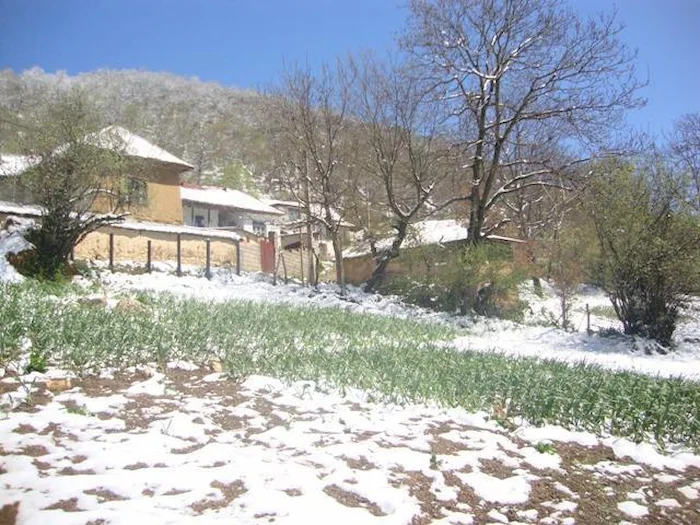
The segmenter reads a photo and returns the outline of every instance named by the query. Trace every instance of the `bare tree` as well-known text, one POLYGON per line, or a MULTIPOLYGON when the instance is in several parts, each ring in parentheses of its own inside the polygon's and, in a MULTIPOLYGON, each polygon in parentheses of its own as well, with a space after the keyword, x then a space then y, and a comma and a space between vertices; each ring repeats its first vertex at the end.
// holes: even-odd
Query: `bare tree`
POLYGON ((674 131, 671 137, 671 149, 680 170, 687 178, 688 198, 699 211, 700 209, 700 113, 685 114, 676 124, 674 131))
POLYGON ((366 55, 362 61, 350 61, 356 80, 353 99, 353 111, 362 125, 366 153, 362 164, 366 186, 378 189, 381 193, 382 209, 394 232, 389 245, 377 250, 375 237, 370 230, 369 241, 377 265, 365 286, 365 291, 372 291, 381 284, 390 261, 398 256, 410 224, 448 203, 435 201, 441 185, 452 173, 447 161, 450 153, 445 140, 439 133, 442 119, 438 106, 427 99, 425 87, 419 78, 411 72, 409 64, 382 63, 366 55))
POLYGON ((338 65, 333 70, 325 65, 317 75, 297 67, 285 74, 281 90, 272 99, 275 123, 273 131, 287 188, 302 206, 307 223, 321 226, 330 236, 335 257, 336 279, 344 293, 345 287, 342 252, 342 229, 344 225, 344 202, 358 186, 353 180, 356 174, 353 158, 356 152, 347 130, 350 124, 347 111, 348 105, 350 80, 345 77, 347 72, 338 65))
POLYGON ((402 42, 424 66, 426 76, 432 80, 432 93, 452 111, 456 129, 462 136, 461 146, 470 159, 464 167, 468 174, 470 190, 469 233, 472 242, 478 242, 485 234, 511 220, 494 213, 506 198, 534 187, 567 187, 559 174, 600 152, 615 127, 619 126, 623 111, 643 103, 635 95, 642 84, 636 79, 633 64, 636 55, 618 40, 621 26, 616 23, 614 14, 585 20, 559 0, 412 0, 410 23, 402 42))

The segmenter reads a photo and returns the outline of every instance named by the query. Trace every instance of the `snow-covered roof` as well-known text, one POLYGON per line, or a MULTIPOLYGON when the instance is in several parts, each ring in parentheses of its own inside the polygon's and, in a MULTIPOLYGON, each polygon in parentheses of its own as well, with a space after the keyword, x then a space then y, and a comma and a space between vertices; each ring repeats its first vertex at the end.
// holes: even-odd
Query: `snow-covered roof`
POLYGON ((180 234, 205 238, 209 238, 226 239, 236 241, 240 240, 241 236, 236 233, 231 231, 190 226, 147 222, 125 221, 108 226, 108 228, 133 230, 145 232, 167 233, 180 234))
POLYGON ((13 154, 0 154, 0 176, 14 176, 21 173, 38 162, 35 158, 29 156, 13 154))
MULTIPOLYGON (((261 198, 262 201, 271 206, 279 208, 294 208, 301 209, 302 204, 296 201, 290 201, 267 198, 261 198)), ((312 203, 310 209, 312 217, 318 218, 320 220, 324 220, 325 213, 322 206, 316 203, 312 203)), ((331 216, 333 221, 339 223, 341 227, 353 228, 354 224, 344 221, 339 213, 335 210, 331 208, 331 216)))
MULTIPOLYGON (((454 219, 444 219, 442 220, 425 220, 410 225, 407 236, 403 243, 402 248, 413 248, 421 246, 440 244, 468 240, 468 227, 461 222, 454 219)), ((362 245, 357 247, 347 249, 342 255, 346 258, 360 257, 371 253, 370 247, 362 245)), ((487 239, 519 243, 525 242, 518 239, 496 235, 486 235, 487 239)), ((376 244, 376 249, 380 251, 390 248, 393 238, 379 240, 376 244)))
MULTIPOLYGON (((168 233, 180 234, 205 238, 211 238, 226 239, 237 241, 241 239, 241 236, 234 232, 223 230, 198 227, 174 224, 169 224, 149 222, 132 221, 128 220, 113 224, 105 227, 112 228, 132 230, 145 232, 168 233)), ((19 205, 0 201, 0 213, 25 217, 40 217, 42 213, 42 208, 34 206, 19 205)))
POLYGON ((213 187, 206 187, 196 188, 185 186, 181 186, 181 199, 184 201, 247 211, 262 214, 279 216, 285 213, 246 193, 237 190, 213 187))
POLYGON ((12 215, 17 215, 27 217, 37 217, 41 216, 42 210, 38 206, 25 205, 1 201, 0 202, 0 213, 12 215))
POLYGON ((86 142, 105 149, 110 149, 122 152, 129 156, 155 160, 165 163, 176 165, 184 168, 188 170, 194 168, 194 166, 153 144, 142 137, 120 126, 113 125, 105 128, 97 132, 90 134, 85 137, 86 142))
MULTIPOLYGON (((88 134, 84 138, 85 143, 101 148, 122 153, 127 156, 148 159, 180 167, 184 171, 195 168, 190 164, 122 127, 113 125, 96 132, 88 134)), ((1 154, 0 159, 0 176, 18 175, 40 162, 40 158, 11 154, 1 154)), ((57 147, 54 153, 59 154, 67 149, 67 144, 57 147)))

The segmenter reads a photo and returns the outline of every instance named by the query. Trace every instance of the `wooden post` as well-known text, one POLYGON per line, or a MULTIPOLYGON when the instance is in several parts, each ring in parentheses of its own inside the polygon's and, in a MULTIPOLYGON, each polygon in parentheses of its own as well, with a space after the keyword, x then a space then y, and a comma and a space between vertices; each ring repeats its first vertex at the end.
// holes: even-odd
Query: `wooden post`
POLYGON ((206 238, 206 266, 205 275, 207 279, 211 279, 212 278, 211 269, 211 262, 210 239, 206 238))
POLYGON ((590 310, 589 305, 590 304, 586 303, 585 307, 587 322, 587 332, 590 336, 591 333, 590 322, 590 310))
POLYGON ((181 235, 179 232, 177 235, 177 275, 180 276, 182 275, 181 260, 181 235))
POLYGON ((303 235, 301 227, 300 230, 299 236, 300 244, 300 265, 301 283, 303 287, 304 285, 304 256, 303 239, 303 235))
POLYGON ((235 240, 236 250, 236 274, 240 276, 241 268, 241 254, 240 239, 236 241, 235 240))
POLYGON ((288 276, 285 258, 284 259, 284 255, 281 255, 281 259, 284 271, 284 280, 285 284, 288 284, 288 276))
POLYGON ((151 273, 152 269, 152 241, 148 239, 147 244, 147 264, 146 268, 148 273, 151 273))
POLYGON ((110 232, 109 237, 109 267, 110 271, 114 272, 114 234, 110 232))

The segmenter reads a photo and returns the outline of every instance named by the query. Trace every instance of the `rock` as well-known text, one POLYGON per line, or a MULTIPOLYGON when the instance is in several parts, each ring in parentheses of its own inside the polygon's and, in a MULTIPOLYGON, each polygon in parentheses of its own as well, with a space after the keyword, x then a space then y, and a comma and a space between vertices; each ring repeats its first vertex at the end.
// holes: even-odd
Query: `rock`
POLYGON ((209 370, 210 371, 214 373, 222 373, 223 369, 221 361, 218 359, 213 359, 209 361, 207 366, 209 370))
POLYGON ((106 297, 98 295, 88 295, 90 296, 80 297, 77 299, 78 303, 83 304, 94 306, 105 307, 107 303, 106 297))
POLYGON ((46 388, 53 393, 61 392, 72 388, 72 383, 70 378, 63 378, 59 379, 51 379, 47 380, 46 384, 46 388))
POLYGON ((136 372, 137 375, 145 379, 149 379, 153 377, 156 373, 156 369, 154 367, 147 365, 141 365, 137 367, 136 372))

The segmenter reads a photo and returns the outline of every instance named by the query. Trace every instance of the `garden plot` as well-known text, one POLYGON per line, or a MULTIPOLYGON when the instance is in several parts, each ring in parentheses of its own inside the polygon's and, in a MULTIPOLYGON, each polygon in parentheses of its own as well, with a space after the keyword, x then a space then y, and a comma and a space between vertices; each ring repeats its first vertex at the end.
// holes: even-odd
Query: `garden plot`
MULTIPOLYGON (((656 523, 697 523, 700 519, 700 457, 684 451, 661 456, 650 445, 565 430, 557 426, 502 428, 488 414, 415 403, 397 404, 377 403, 366 391, 347 389, 342 394, 314 381, 284 382, 265 376, 251 376, 239 384, 184 362, 171 363, 163 375, 146 366, 79 380, 73 377, 69 389, 53 394, 46 389, 48 377, 34 373, 32 391, 26 403, 0 420, 2 447, 0 459, 0 523, 385 523, 541 523, 545 524, 656 523)), ((18 377, 2 380, 3 391, 22 390, 18 377)), ((55 385, 60 373, 55 370, 49 386, 55 385)))
MULTIPOLYGON (((261 274, 236 275, 230 271, 218 270, 211 281, 191 274, 181 278, 165 272, 150 274, 101 273, 101 279, 109 294, 130 293, 137 291, 166 292, 199 300, 220 302, 238 300, 307 306, 338 308, 348 312, 365 313, 431 322, 468 329, 468 333, 457 338, 453 343, 457 349, 481 352, 495 352, 510 356, 526 356, 572 363, 585 363, 613 370, 626 370, 661 377, 684 377, 700 381, 700 301, 694 300, 682 314, 675 338, 676 347, 666 355, 659 354, 648 341, 618 335, 602 336, 597 331, 613 328, 621 330, 622 326, 614 316, 610 302, 600 290, 586 285, 573 298, 571 315, 575 331, 568 332, 552 326, 550 322, 560 315, 558 300, 551 287, 544 282, 541 295, 536 295, 530 282, 521 286, 521 296, 528 304, 525 324, 486 318, 467 318, 428 310, 405 304, 398 297, 364 293, 351 285, 347 297, 340 297, 336 285, 322 284, 315 290, 303 287, 297 283, 273 285, 269 277, 261 274), (592 334, 586 333, 586 304, 590 309, 592 334)), ((160 270, 171 270, 166 264, 160 270)))

